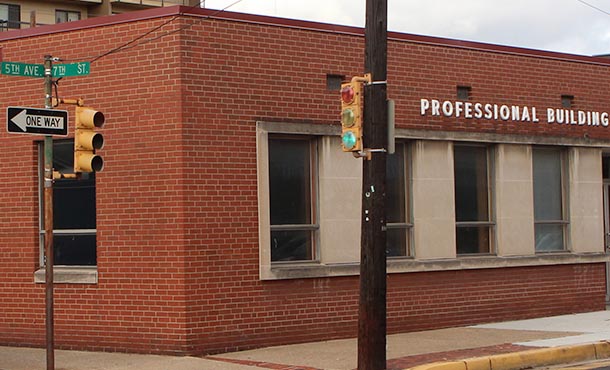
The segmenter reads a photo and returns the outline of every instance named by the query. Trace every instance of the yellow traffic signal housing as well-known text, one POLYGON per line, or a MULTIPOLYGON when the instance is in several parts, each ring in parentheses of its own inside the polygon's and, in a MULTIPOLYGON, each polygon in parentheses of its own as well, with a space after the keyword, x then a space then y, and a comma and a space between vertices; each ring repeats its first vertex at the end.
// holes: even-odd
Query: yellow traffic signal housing
POLYGON ((362 83, 353 78, 350 83, 343 83, 341 86, 341 117, 342 133, 341 137, 342 145, 343 152, 356 152, 362 150, 362 83))
POLYGON ((99 128, 103 127, 105 120, 104 114, 93 109, 86 107, 77 106, 75 113, 75 127, 74 150, 74 173, 85 172, 98 172, 103 170, 103 160, 101 156, 95 154, 95 150, 103 148, 104 142, 104 138, 100 133, 95 132, 95 128, 99 128))

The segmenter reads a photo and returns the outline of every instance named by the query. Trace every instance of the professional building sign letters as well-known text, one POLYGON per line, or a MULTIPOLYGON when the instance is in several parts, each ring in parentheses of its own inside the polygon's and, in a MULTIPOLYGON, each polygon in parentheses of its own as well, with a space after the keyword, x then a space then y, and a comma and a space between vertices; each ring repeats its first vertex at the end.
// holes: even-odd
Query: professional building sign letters
POLYGON ((587 126, 597 126, 608 127, 610 122, 608 112, 590 111, 568 109, 562 108, 546 108, 539 111, 536 107, 513 105, 506 105, 464 101, 452 101, 448 100, 442 101, 434 99, 420 99, 420 112, 422 116, 442 116, 450 118, 459 118, 481 120, 523 122, 530 122, 534 123, 545 122, 549 124, 561 124, 587 126))

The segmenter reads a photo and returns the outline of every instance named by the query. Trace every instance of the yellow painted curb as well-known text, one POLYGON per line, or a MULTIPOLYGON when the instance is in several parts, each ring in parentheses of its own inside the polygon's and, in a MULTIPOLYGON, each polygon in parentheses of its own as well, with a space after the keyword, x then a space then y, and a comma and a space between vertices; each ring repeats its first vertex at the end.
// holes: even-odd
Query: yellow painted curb
POLYGON ((509 370, 520 369, 526 367, 535 367, 589 360, 596 359, 594 344, 580 345, 561 347, 538 349, 520 352, 511 353, 502 355, 490 356, 491 370, 509 370))
POLYGON ((600 342, 593 344, 595 345, 596 355, 598 359, 610 358, 610 342, 606 341, 602 342, 600 342))
POLYGON ((479 358, 473 358, 464 360, 466 367, 467 370, 490 370, 491 368, 491 363, 489 357, 481 357, 479 358))
POLYGON ((438 362, 416 366, 407 370, 517 370, 527 368, 570 363, 590 360, 610 358, 610 342, 604 341, 594 343, 578 345, 536 349, 525 351, 467 359, 460 361, 438 362))

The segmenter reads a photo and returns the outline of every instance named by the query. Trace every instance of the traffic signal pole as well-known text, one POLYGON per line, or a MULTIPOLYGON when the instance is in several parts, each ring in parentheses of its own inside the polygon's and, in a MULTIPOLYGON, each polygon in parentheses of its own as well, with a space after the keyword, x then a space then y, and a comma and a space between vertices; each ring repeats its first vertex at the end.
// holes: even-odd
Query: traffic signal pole
MULTIPOLYGON (((358 370, 378 370, 386 368, 386 212, 385 186, 386 182, 386 150, 370 150, 367 159, 363 161, 363 180, 361 236, 360 295, 358 339, 358 370)), ((366 0, 365 50, 365 73, 370 73, 373 81, 364 85, 364 110, 363 139, 365 148, 388 148, 387 73, 387 0, 366 0)))
MULTIPOLYGON (((54 256, 53 251, 53 146, 52 135, 45 135, 44 140, 44 219, 45 236, 44 238, 45 272, 45 294, 46 316, 46 354, 47 370, 54 370, 54 307, 53 292, 54 288, 53 275, 54 256)), ((45 55, 44 60, 45 80, 44 84, 45 88, 45 109, 52 109, 52 64, 53 58, 49 55, 45 55)))

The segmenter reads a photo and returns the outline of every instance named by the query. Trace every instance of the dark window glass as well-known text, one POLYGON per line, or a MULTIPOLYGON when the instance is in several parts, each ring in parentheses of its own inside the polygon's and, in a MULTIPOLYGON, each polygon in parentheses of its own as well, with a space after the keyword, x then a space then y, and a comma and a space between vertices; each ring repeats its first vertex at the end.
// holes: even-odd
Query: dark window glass
POLYGON ((457 99, 460 100, 469 100, 470 96, 471 88, 470 86, 457 86, 457 99))
POLYGON ((408 256, 408 233, 410 229, 410 224, 407 224, 408 193, 406 183, 407 174, 405 158, 406 154, 406 144, 397 144, 395 153, 387 156, 386 169, 386 211, 387 231, 386 252, 389 257, 408 256))
POLYGON ((486 221, 489 219, 488 206, 488 186, 487 163, 487 149, 484 147, 468 146, 456 146, 454 151, 455 169, 455 197, 456 207, 455 212, 457 221, 486 221))
POLYGON ((541 148, 533 150, 533 176, 534 198, 534 207, 536 251, 555 251, 564 249, 564 227, 566 223, 564 219, 563 205, 562 162, 562 150, 541 148))
POLYGON ((398 145, 394 154, 387 156, 386 169, 387 176, 386 181, 386 206, 387 210, 386 215, 388 223, 395 222, 406 222, 405 199, 406 195, 405 174, 405 161, 404 148, 402 145, 398 145))
POLYGON ((312 260, 312 232, 308 230, 299 231, 297 230, 289 230, 287 231, 271 231, 271 238, 272 242, 271 249, 272 261, 287 261, 308 260, 312 260))
POLYGON ((344 78, 344 76, 338 75, 334 75, 328 74, 327 77, 326 81, 327 85, 327 90, 332 91, 338 91, 341 89, 341 85, 344 78))
MULTIPOLYGON (((96 213, 95 204, 96 200, 95 187, 95 173, 84 173, 80 179, 56 179, 53 186, 54 229, 96 229, 96 213)), ((64 174, 68 174, 73 172, 73 145, 72 141, 54 142, 54 170, 64 174)))
POLYGON ((96 235, 56 235, 53 236, 54 254, 54 264, 59 265, 71 265, 92 266, 96 265, 96 235))
POLYGON ((268 142, 269 150, 269 187, 271 234, 271 256, 273 261, 309 260, 314 258, 314 232, 316 228, 313 220, 312 191, 313 187, 312 168, 312 141, 308 139, 296 139, 270 138, 268 142))
POLYGON ((602 167, 603 179, 610 179, 610 157, 604 156, 602 159, 602 167))
POLYGON ((458 254, 479 253, 490 253, 490 242, 491 224, 489 206, 489 181, 487 154, 488 148, 480 146, 455 145, 454 150, 455 201, 456 233, 456 245, 458 254))
POLYGON ((489 253, 490 237, 490 226, 458 226, 456 229, 456 239, 457 253, 462 254, 489 253))
MULTIPOLYGON (((78 178, 62 178, 54 180, 53 189, 54 257, 56 265, 96 265, 96 208, 95 173, 84 173, 78 178)), ((73 140, 62 140, 53 142, 53 166, 55 171, 64 174, 73 174, 73 140)), ((45 210, 41 208, 41 214, 45 210)))
POLYGON ((386 234, 386 255, 389 257, 403 257, 408 255, 407 242, 408 233, 408 228, 392 228, 388 226, 386 234))
POLYGON ((304 140, 274 139, 269 141, 269 156, 271 225, 294 224, 308 224, 311 220, 311 190, 309 142, 304 140))

